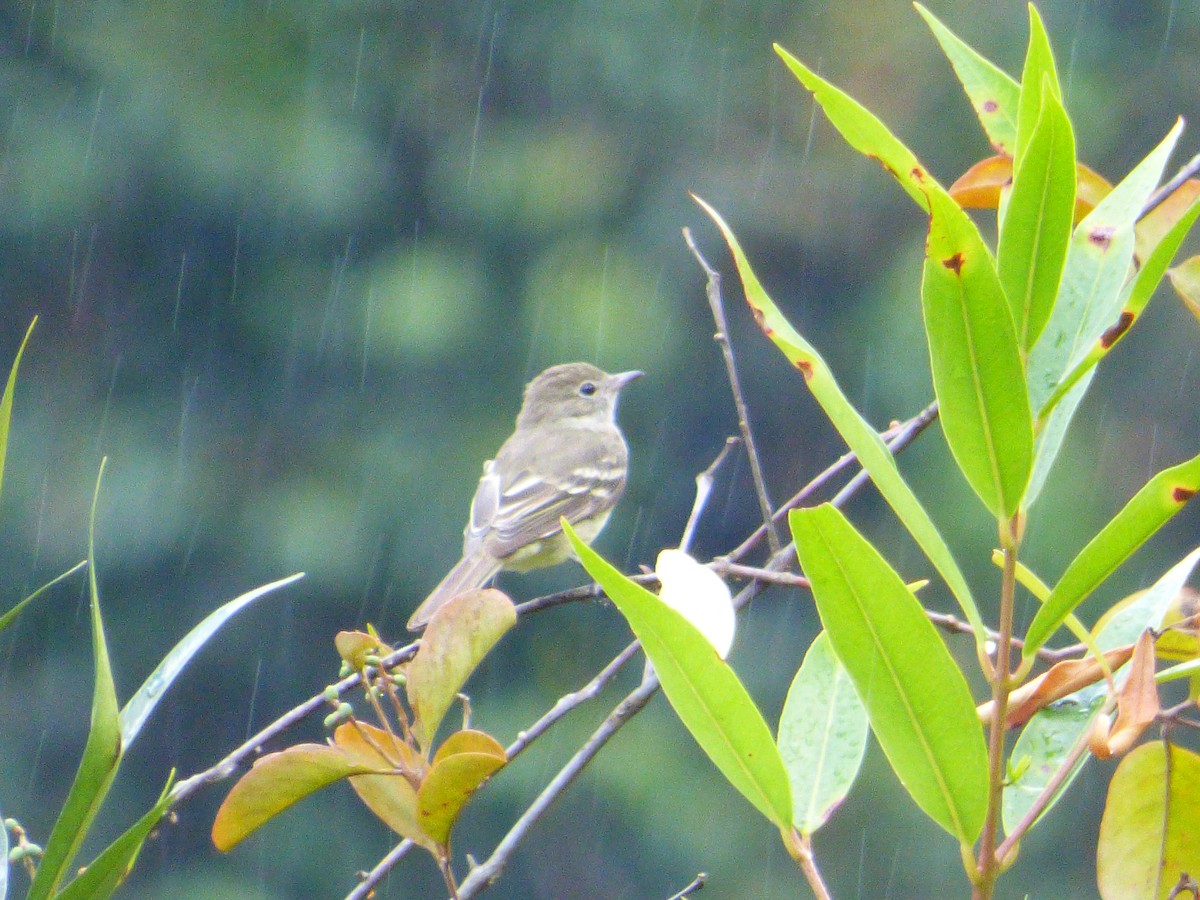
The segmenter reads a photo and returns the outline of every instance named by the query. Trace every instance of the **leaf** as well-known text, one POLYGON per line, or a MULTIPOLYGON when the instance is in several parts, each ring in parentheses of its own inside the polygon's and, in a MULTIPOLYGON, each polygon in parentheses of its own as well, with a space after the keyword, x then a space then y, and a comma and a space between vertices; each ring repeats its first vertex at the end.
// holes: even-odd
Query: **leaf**
POLYGON ((773 48, 797 78, 812 93, 830 121, 852 147, 865 155, 875 158, 899 183, 919 207, 928 212, 929 204, 926 195, 931 185, 937 183, 912 152, 890 132, 880 120, 847 94, 818 76, 777 43, 773 48))
POLYGON ((1125 754, 1155 720, 1160 710, 1154 672, 1154 636, 1148 628, 1143 632, 1136 645, 1124 681, 1117 693, 1118 714, 1112 728, 1094 729, 1089 746, 1093 755, 1100 759, 1125 754))
POLYGON ((368 665, 367 658, 373 655, 382 656, 390 654, 393 650, 382 642, 377 635, 358 631, 340 631, 335 636, 334 643, 339 656, 353 671, 361 673, 368 665))
POLYGON ((865 710, 854 689, 847 672, 834 653, 827 634, 821 631, 810 646, 789 690, 780 719, 778 742, 780 753, 790 778, 793 802, 793 826, 805 835, 810 835, 824 824, 848 794, 860 769, 866 746, 868 724, 865 710))
POLYGON ((1140 218, 1135 227, 1135 256, 1140 261, 1145 261, 1184 215, 1189 211, 1200 197, 1200 179, 1192 178, 1184 182, 1148 213, 1140 218))
MULTIPOLYGON (((1148 481, 1116 516, 1086 545, 1069 565, 1045 602, 1037 611, 1026 633, 1023 656, 1029 660, 1058 628, 1066 618, 1135 551, 1177 513, 1200 488, 1200 454, 1191 460, 1160 472, 1148 481)), ((1122 643, 1132 643, 1136 634, 1122 643)))
POLYGON ((305 573, 298 573, 254 589, 224 604, 206 617, 172 648, 121 711, 119 719, 123 745, 126 749, 133 744, 141 729, 167 690, 194 656, 230 618, 260 597, 303 578, 305 573))
POLYGON ((997 254, 998 274, 1011 307, 1021 349, 1026 352, 1039 336, 1054 306, 1070 239, 1075 198, 1075 146, 1071 124, 1056 96, 1047 90, 1041 112, 1010 195, 1000 232, 997 254))
POLYGON ((263 756, 234 786, 221 805, 214 820, 211 835, 214 846, 222 852, 227 852, 271 819, 313 793, 350 776, 366 772, 380 771, 387 765, 379 760, 367 763, 357 760, 339 747, 306 742, 263 756))
POLYGON ((122 883, 132 868, 147 838, 172 806, 171 785, 169 781, 158 802, 131 827, 101 852, 66 888, 56 895, 56 900, 94 900, 111 896, 122 883))
POLYGON ((42 900, 55 892, 69 872, 71 864, 88 833, 114 779, 123 753, 115 688, 105 637, 97 584, 94 546, 96 514, 103 475, 107 460, 101 462, 92 502, 88 532, 88 568, 89 604, 92 628, 92 646, 95 670, 89 734, 76 775, 63 807, 53 827, 28 895, 29 900, 42 900))
MULTIPOLYGON (((1101 666, 1096 657, 1088 656, 1081 659, 1062 660, 1054 664, 1050 669, 1016 689, 1010 694, 1005 719, 1005 728, 1012 728, 1025 724, 1035 713, 1062 699, 1104 679, 1106 675, 1128 662, 1133 653, 1133 646, 1111 649, 1105 656, 1107 667, 1101 666)), ((988 701, 979 707, 978 716, 983 723, 991 719, 992 702, 988 701)))
POLYGON ((987 805, 987 756, 982 729, 965 679, 919 603, 900 577, 835 507, 827 505, 790 512, 789 520, 803 571, 809 579, 820 616, 837 656, 846 668, 866 708, 872 729, 899 779, 921 809, 962 844, 971 845, 982 831, 987 805))
POLYGON ((1053 96, 1057 101, 1061 96, 1061 90, 1047 33, 1035 7, 1031 3, 1028 7, 1029 13, 1029 38, 1022 78, 1018 109, 1016 146, 1013 153, 1015 169, 1020 172, 1037 123, 1041 116, 1044 96, 1053 96))
POLYGON ((1015 145, 1020 87, 1012 78, 961 40, 919 2, 914 7, 926 22, 952 65, 993 147, 1001 153, 1012 155, 1015 145))
POLYGON ((416 752, 402 741, 384 730, 361 722, 346 722, 335 730, 334 739, 336 746, 359 765, 385 774, 363 774, 350 777, 351 786, 360 799, 376 817, 398 834, 433 852, 438 852, 438 844, 419 826, 417 818, 417 785, 426 772, 425 763, 416 752))
POLYGON ((49 582, 40 587, 2 615, 0 615, 0 632, 6 629, 17 617, 27 605, 31 603, 50 589, 87 566, 87 559, 78 563, 70 569, 57 576, 49 582))
POLYGON ((1184 748, 1162 741, 1141 745, 1122 760, 1110 783, 1097 846, 1097 880, 1101 897, 1110 900, 1129 898, 1169 898, 1182 873, 1200 873, 1200 831, 1196 827, 1195 809, 1200 808, 1200 756, 1184 748))
POLYGON ((1172 286, 1187 308, 1196 318, 1200 321, 1200 256, 1193 256, 1168 271, 1172 286))
POLYGON ((1031 469, 1033 449, 1032 415, 1023 389, 1024 375, 1012 316, 990 255, 973 223, 946 193, 931 190, 929 196, 932 212, 922 284, 922 298, 933 376, 944 433, 957 464, 980 499, 997 518, 1006 520, 1018 511, 1031 469))
POLYGON ((1031 404, 1038 422, 1038 439, 1034 469, 1025 502, 1033 504, 1058 453, 1067 428, 1095 370, 1090 368, 1050 411, 1046 405, 1062 381, 1118 317, 1123 303, 1123 289, 1132 264, 1134 244, 1134 224, 1159 179, 1183 126, 1179 120, 1160 144, 1119 183, 1074 231, 1065 264, 1058 299, 1045 328, 1028 356, 1027 377, 1031 404))
POLYGON ((787 321, 759 282, 734 234, 718 213, 700 198, 694 197, 719 227, 730 249, 740 275, 746 299, 759 326, 803 376, 806 385, 846 443, 855 454, 885 499, 947 584, 975 633, 978 646, 987 639, 987 632, 969 588, 948 546, 925 510, 899 472, 894 458, 875 431, 845 397, 824 359, 787 321))
POLYGON ((767 724, 734 672, 690 621, 618 571, 580 540, 573 529, 563 519, 563 527, 580 561, 625 617, 658 674, 664 693, 682 722, 729 783, 777 827, 790 831, 792 812, 789 778, 767 724))
POLYGON ((506 595, 496 589, 477 589, 465 593, 445 604, 431 620, 421 639, 421 646, 416 656, 407 666, 407 695, 416 717, 414 732, 427 751, 446 712, 470 675, 495 644, 516 622, 515 607, 506 595))
POLYGON ((12 364, 3 394, 0 398, 0 482, 2 484, 5 466, 6 455, 17 376, 20 362, 27 344, 38 319, 35 315, 30 323, 12 364))
MULTIPOLYGON (((1106 685, 1097 684, 1083 689, 1036 714, 1019 737, 1010 758, 1016 760, 1026 757, 1033 761, 1024 774, 1006 789, 1003 804, 1004 827, 1010 832, 1025 815, 1080 737, 1092 729, 1094 719, 1103 706, 1108 689, 1106 685)), ((1199 547, 1166 572, 1148 589, 1139 593, 1133 601, 1119 606, 1119 610, 1097 622, 1095 644, 1105 653, 1134 643, 1147 628, 1158 628, 1167 612, 1200 559, 1199 547)), ((1082 766, 1085 755, 1042 812, 1043 817, 1067 788, 1082 766)), ((1122 669, 1114 674, 1114 682, 1119 688, 1124 682, 1127 673, 1122 669)))
POLYGON ((488 778, 507 763, 504 747, 484 732, 464 730, 451 735, 439 749, 430 769, 417 792, 417 820, 422 830, 441 846, 449 845, 451 831, 458 816, 474 794, 488 778))
POLYGON ((1158 243, 1151 248, 1148 256, 1123 294, 1125 299, 1122 310, 1112 325, 1101 334, 1090 350, 1062 380, 1043 408, 1043 415, 1051 409, 1121 341, 1137 321, 1159 284, 1170 263, 1200 214, 1200 199, 1178 218, 1158 243))

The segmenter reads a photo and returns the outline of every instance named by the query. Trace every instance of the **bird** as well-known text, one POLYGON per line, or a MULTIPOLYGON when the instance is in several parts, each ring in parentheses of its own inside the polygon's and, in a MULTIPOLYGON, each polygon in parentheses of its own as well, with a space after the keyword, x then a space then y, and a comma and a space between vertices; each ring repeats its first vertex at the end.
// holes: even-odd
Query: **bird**
POLYGON ((443 605, 464 592, 484 586, 501 570, 525 571, 557 565, 574 555, 560 522, 565 518, 583 541, 590 544, 600 532, 624 490, 628 469, 628 446, 615 418, 620 390, 644 374, 638 370, 609 374, 583 361, 550 366, 527 384, 514 430, 492 460, 485 462, 464 533, 462 557, 415 611, 406 625, 410 631, 420 631, 443 605))

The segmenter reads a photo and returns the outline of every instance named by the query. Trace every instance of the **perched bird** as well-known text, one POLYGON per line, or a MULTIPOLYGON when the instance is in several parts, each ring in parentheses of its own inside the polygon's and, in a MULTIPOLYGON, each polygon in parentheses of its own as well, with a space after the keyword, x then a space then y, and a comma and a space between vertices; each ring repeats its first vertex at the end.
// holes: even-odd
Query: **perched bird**
POLYGON ((573 555, 559 520, 564 517, 588 544, 599 534, 624 489, 628 467, 628 447, 615 419, 619 391, 643 373, 634 371, 610 375, 587 363, 566 363, 546 369, 527 385, 514 432, 502 445, 494 460, 485 462, 465 530, 462 558, 412 615, 407 628, 421 630, 438 609, 458 594, 486 585, 501 569, 524 571, 559 564, 573 555))

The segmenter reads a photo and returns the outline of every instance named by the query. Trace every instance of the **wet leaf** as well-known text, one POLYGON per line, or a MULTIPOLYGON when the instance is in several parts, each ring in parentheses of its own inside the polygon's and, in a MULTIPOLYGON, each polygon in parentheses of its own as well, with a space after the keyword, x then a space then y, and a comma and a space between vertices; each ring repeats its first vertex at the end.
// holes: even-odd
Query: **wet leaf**
POLYGON ((421 639, 420 649, 407 668, 407 696, 416 716, 414 731, 423 748, 429 749, 442 719, 469 676, 497 642, 516 622, 515 607, 506 595, 496 589, 477 589, 462 594, 445 604, 432 618, 421 639))
POLYGON ((212 840, 215 847, 223 852, 231 849, 264 824, 302 799, 331 784, 355 774, 378 770, 383 764, 368 765, 357 761, 337 747, 311 743, 298 745, 262 757, 234 786, 219 809, 212 828, 212 840))
POLYGON ((1196 829, 1196 811, 1200 806, 1200 755, 1168 742, 1152 742, 1139 747, 1123 758, 1110 783, 1097 846, 1097 882, 1103 900, 1125 900, 1129 898, 1167 898, 1185 871, 1194 877, 1200 870, 1200 829, 1196 829))
POLYGON ((422 830, 440 845, 447 846, 454 823, 464 807, 488 778, 506 764, 507 760, 504 748, 488 735, 475 731, 460 731, 448 738, 439 749, 428 772, 417 793, 417 820, 422 830))
POLYGON ((351 787, 372 813, 395 832, 434 852, 439 845, 419 827, 417 816, 417 789, 414 785, 424 776, 426 769, 424 762, 410 747, 384 730, 361 722, 354 723, 346 722, 335 730, 334 741, 337 748, 362 769, 369 772, 384 772, 388 774, 358 774, 350 778, 351 787))
POLYGON ((826 633, 821 631, 810 646, 789 690, 780 719, 778 741, 781 756, 790 778, 793 802, 793 826, 803 834, 810 835, 823 825, 848 794, 859 772, 866 747, 868 725, 866 713, 847 672, 835 655, 826 633))
POLYGON ((865 706, 873 730, 899 780, 926 815, 966 846, 974 842, 982 829, 987 808, 987 756, 982 727, 964 677, 922 607, 900 577, 836 508, 826 505, 791 512, 789 518, 802 569, 810 581, 820 617, 839 660, 844 664, 865 706))

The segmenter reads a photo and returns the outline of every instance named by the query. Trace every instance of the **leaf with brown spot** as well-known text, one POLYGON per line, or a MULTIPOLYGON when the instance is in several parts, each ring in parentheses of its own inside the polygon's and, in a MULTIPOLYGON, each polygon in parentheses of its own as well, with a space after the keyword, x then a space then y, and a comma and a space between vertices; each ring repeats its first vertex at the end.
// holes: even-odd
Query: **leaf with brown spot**
POLYGON ((417 793, 417 817, 422 830, 444 847, 449 844, 450 833, 457 818, 467 803, 489 777, 506 764, 507 760, 503 747, 487 734, 476 731, 461 731, 449 737, 436 755, 431 768, 417 793))

